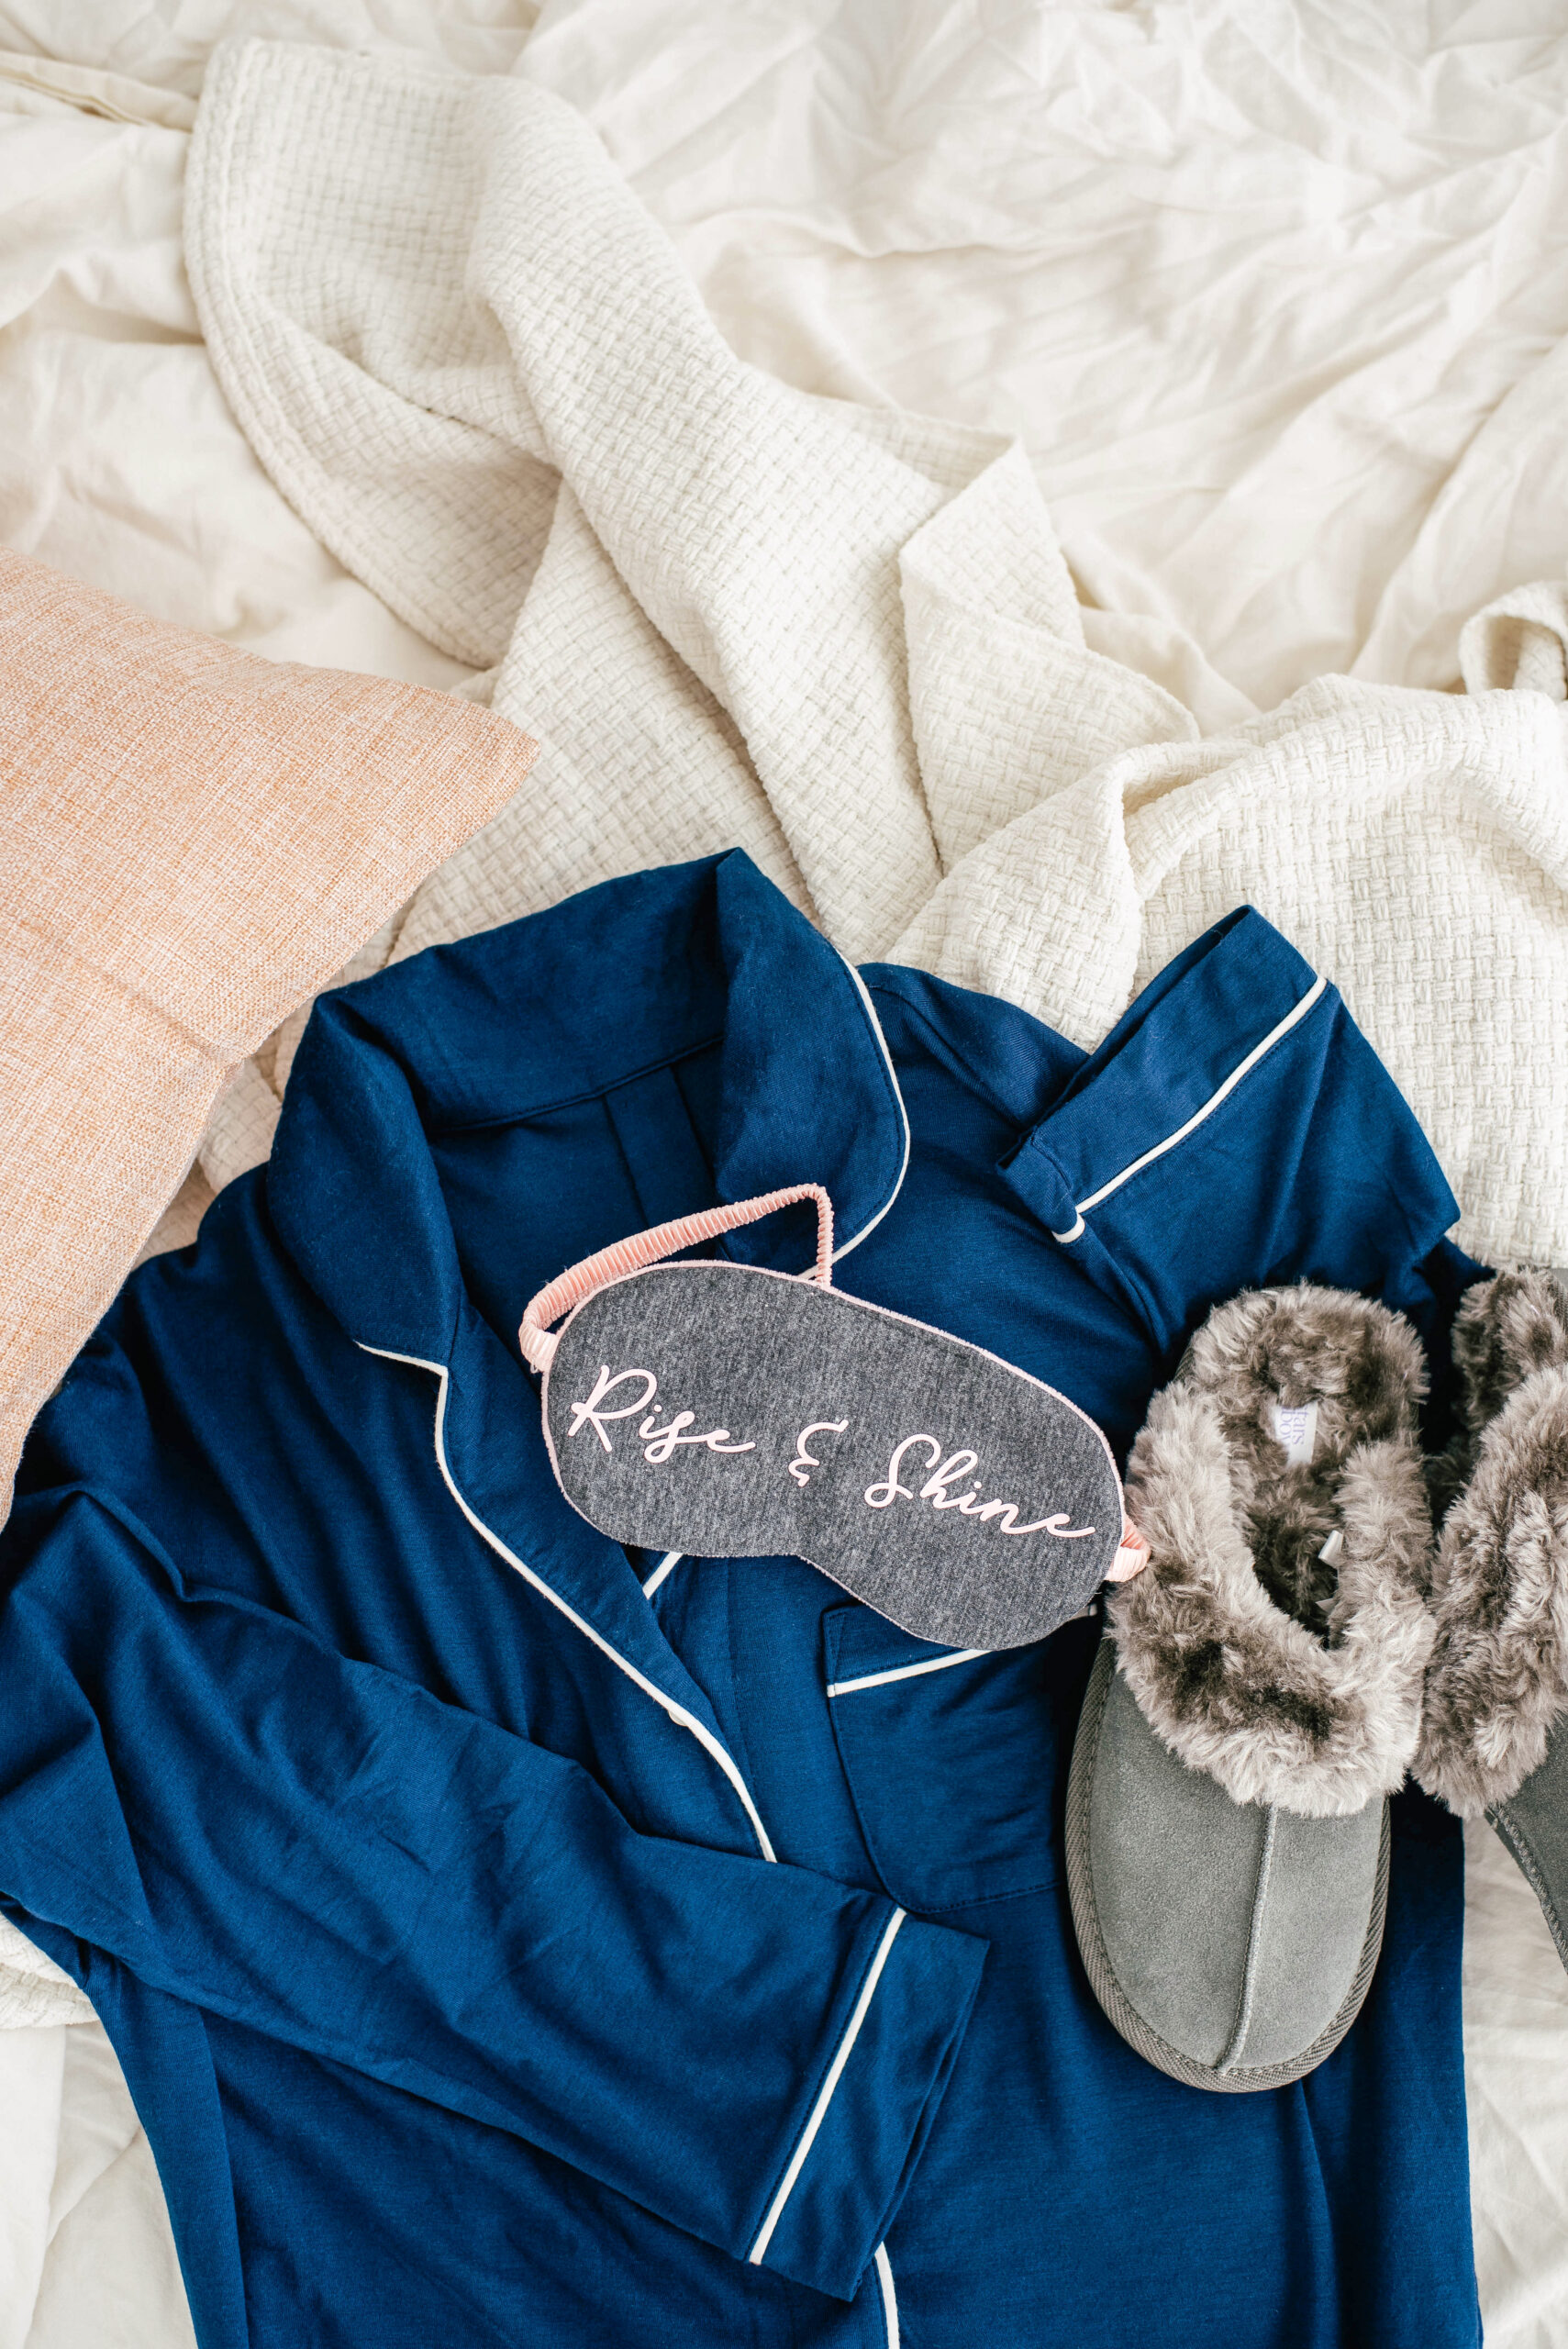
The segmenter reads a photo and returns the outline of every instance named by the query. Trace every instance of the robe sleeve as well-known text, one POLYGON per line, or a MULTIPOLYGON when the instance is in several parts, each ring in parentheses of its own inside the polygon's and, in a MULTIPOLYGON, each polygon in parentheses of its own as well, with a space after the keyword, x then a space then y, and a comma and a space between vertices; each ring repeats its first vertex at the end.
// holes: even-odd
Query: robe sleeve
POLYGON ((1459 1207, 1415 1116, 1334 988, 1257 912, 1243 907, 1201 937, 1143 991, 1046 1116, 1026 1136, 1004 1173, 1086 1275, 1132 1311, 1168 1363, 1213 1305, 1245 1288, 1308 1281, 1375 1294, 1420 1318, 1420 1267, 1459 1216, 1459 1207))
POLYGON ((851 2297, 902 2197, 963 2035, 985 1953, 983 1941, 911 1919, 887 1899, 798 1869, 636 1832, 584 1769, 381 1669, 341 1656, 297 1624, 247 1599, 192 1590, 150 1533, 115 1499, 76 1484, 24 1498, 0 1545, 0 1890, 20 1911, 109 1954, 151 1987, 531 2142, 708 2243, 840 2298, 851 2297))

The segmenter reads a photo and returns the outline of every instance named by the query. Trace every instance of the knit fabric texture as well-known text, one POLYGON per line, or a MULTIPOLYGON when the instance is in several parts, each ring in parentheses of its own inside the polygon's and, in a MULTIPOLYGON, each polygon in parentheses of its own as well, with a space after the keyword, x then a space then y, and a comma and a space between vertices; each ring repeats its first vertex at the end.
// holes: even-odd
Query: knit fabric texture
POLYGON ((804 395, 740 362, 722 340, 671 247, 573 110, 522 80, 439 75, 415 62, 246 41, 216 53, 194 135, 187 197, 187 260, 214 365, 261 461, 337 557, 436 645, 494 674, 492 704, 544 744, 526 791, 420 890, 391 951, 397 956, 528 911, 613 874, 740 844, 851 959, 887 954, 1018 1003, 1085 1046, 1106 1034, 1138 987, 1219 916, 1250 900, 1334 979, 1430 1136, 1462 1206, 1462 1241, 1480 1255, 1568 1260, 1568 1092, 1555 1082, 1554 1007, 1568 994, 1568 711, 1550 689, 1550 615, 1504 613, 1469 641, 1465 696, 1323 679, 1230 735, 1207 738, 1172 696, 1086 646, 1074 590, 1023 451, 972 429, 804 395))
POLYGON ((296 1004, 320 987, 435 865, 517 792, 536 745, 492 715, 423 688, 261 660, 161 622, 27 559, 0 550, 0 1516, 28 1425, 101 1316, 190 1163, 219 1088, 296 1004))

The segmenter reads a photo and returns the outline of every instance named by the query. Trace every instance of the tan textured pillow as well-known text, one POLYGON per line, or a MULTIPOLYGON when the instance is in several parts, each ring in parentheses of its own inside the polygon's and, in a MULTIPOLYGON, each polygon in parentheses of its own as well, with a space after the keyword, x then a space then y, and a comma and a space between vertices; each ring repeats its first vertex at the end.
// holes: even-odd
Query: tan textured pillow
POLYGON ((189 1163, 223 1081, 298 1002, 321 986, 417 883, 507 801, 522 783, 538 746, 503 719, 434 692, 366 676, 269 662, 161 622, 37 563, 0 549, 0 1521, 26 1428, 101 1316, 189 1163))

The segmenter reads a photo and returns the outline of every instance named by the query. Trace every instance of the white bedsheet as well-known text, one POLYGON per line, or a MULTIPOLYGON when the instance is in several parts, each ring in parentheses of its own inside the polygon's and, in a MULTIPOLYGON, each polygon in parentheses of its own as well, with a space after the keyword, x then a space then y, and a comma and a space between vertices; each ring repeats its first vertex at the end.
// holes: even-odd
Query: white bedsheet
MULTIPOLYGON (((521 70, 580 106, 673 240, 735 349, 801 387, 944 414, 1023 437, 1080 588, 1175 679, 1195 658, 1261 707, 1329 670, 1390 683, 1451 684, 1462 619, 1507 586, 1562 572, 1568 542, 1568 452, 1554 427, 1568 359, 1568 46, 1558 0, 1195 0, 1194 6, 1067 6, 1021 0, 551 0, 539 12, 494 0, 0 0, 0 48, 57 55, 194 95, 212 43, 235 29, 417 52, 462 70, 521 70)), ((7 459, 0 507, 50 548, 142 573, 195 621, 268 650, 294 616, 338 617, 287 526, 230 487, 212 504, 221 435, 190 371, 154 360, 193 331, 176 263, 178 147, 94 124, 33 139, 5 170, 6 317, 41 291, 50 249, 23 187, 41 177, 73 262, 75 307, 29 378, 71 385, 72 411, 7 459), (47 515, 21 484, 58 470, 68 511, 47 515)))
MULTIPOLYGON (((940 412, 1023 435, 1090 615, 1091 641, 1157 676, 1217 732, 1325 670, 1395 683, 1451 683, 1461 621, 1499 591, 1568 564, 1568 465, 1557 417, 1568 334, 1568 47, 1556 5, 1287 8, 1262 0, 1186 8, 1066 8, 928 0, 589 0, 545 8, 525 46, 527 11, 397 0, 377 6, 123 0, 0 5, 0 44, 190 95, 213 39, 239 28, 424 53, 463 70, 521 70, 581 106, 669 230, 734 347, 800 386, 940 412)), ((4 538, 175 618, 261 649, 449 684, 463 674, 339 569, 261 473, 215 387, 180 269, 179 207, 186 141, 174 107, 99 82, 99 102, 158 121, 120 121, 0 81, 0 521, 4 538)), ((48 2349, 189 2337, 144 2148, 93 2024, 0 2032, 0 2344, 48 2349), (81 2296, 106 2269, 119 2289, 96 2309, 81 2296)), ((1568 2343, 1568 1983, 1512 1864, 1485 1831, 1469 1839, 1466 2025, 1478 2263, 1489 2341, 1514 2349, 1568 2343)))

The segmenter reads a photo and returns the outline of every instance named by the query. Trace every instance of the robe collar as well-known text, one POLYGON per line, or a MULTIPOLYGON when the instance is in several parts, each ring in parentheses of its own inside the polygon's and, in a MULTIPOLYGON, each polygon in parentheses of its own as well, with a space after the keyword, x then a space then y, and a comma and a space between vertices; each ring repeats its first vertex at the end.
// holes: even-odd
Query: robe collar
MULTIPOLYGON (((734 1200, 809 1179, 828 1185, 837 1215, 837 1253, 847 1253, 894 1203, 908 1160, 908 1124, 884 1036, 860 976, 740 852, 610 883, 527 920, 425 953, 320 1001, 297 1054, 266 1181, 272 1223, 301 1275, 356 1344, 391 1361, 388 1375, 429 1379, 436 1465, 479 1536, 710 1751, 716 1792, 738 1849, 756 1848, 757 1829, 709 1703, 665 1638, 626 1553, 577 1517, 557 1487, 542 1442, 537 1386, 517 1351, 484 1321, 467 1293, 431 1143, 444 1128, 515 1119, 588 1097, 692 1051, 719 1047, 714 1178, 720 1197, 734 1200)), ((809 1212, 797 1229, 784 1216, 730 1235, 730 1253, 795 1271, 812 1258, 809 1212)))
MULTIPOLYGON (((835 1205, 837 1254, 847 1253, 893 1204, 907 1163, 908 1125, 885 1042, 861 977, 740 851, 603 885, 528 919, 420 955, 320 1000, 295 1060, 266 1183, 272 1218, 303 1275, 349 1334, 370 1347, 447 1361, 464 1298, 457 1250, 430 1143, 443 1129, 516 1120, 596 1095, 686 1052, 719 1045, 714 1177, 720 1199, 739 1199, 806 1180, 826 1183, 835 1205)), ((791 1271, 809 1262, 808 1218, 774 1220, 731 1235, 728 1253, 791 1271)))

